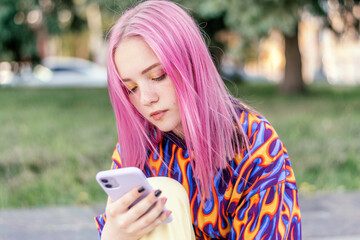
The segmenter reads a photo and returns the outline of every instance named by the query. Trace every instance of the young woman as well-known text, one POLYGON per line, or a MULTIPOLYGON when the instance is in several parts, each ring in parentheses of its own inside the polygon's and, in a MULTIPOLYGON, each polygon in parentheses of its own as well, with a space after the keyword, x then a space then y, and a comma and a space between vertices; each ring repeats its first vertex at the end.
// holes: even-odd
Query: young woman
POLYGON ((156 190, 130 209, 129 207, 142 192, 141 186, 132 190, 117 201, 108 200, 105 214, 96 218, 101 239, 284 239, 301 239, 301 220, 297 197, 297 189, 293 172, 287 152, 273 128, 266 119, 246 107, 228 93, 213 63, 201 33, 194 21, 180 6, 167 1, 145 1, 126 11, 119 19, 111 31, 108 56, 108 81, 109 93, 116 117, 118 130, 118 143, 113 155, 112 168, 135 166, 141 169, 149 179, 156 179, 152 182, 156 190), (174 219, 172 223, 162 224, 171 214, 174 219), (165 204, 168 210, 163 211, 165 204), (151 205, 156 206, 148 211, 151 205))

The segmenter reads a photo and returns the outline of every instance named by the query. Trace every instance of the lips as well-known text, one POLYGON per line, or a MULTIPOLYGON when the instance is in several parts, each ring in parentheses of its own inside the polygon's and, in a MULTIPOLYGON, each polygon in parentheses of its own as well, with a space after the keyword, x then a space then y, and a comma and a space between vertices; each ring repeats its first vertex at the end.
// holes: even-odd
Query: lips
POLYGON ((156 111, 151 113, 150 116, 152 118, 155 120, 160 120, 165 114, 168 110, 159 110, 161 111, 156 111))

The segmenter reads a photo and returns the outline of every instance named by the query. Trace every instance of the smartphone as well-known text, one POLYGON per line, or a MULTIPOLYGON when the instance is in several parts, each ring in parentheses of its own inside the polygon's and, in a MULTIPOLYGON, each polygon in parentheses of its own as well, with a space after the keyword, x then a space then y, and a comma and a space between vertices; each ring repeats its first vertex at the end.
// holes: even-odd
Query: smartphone
MULTIPOLYGON (((107 170, 101 171, 96 174, 96 179, 99 184, 102 188, 113 201, 115 201, 131 190, 136 187, 141 187, 141 185, 145 189, 140 197, 131 204, 130 208, 136 204, 139 201, 149 194, 153 189, 143 172, 139 168, 133 167, 125 167, 127 168, 122 168, 111 170, 107 170)), ((172 221, 172 215, 171 215, 162 223, 168 223, 172 221)), ((166 209, 164 207, 164 212, 166 209)))

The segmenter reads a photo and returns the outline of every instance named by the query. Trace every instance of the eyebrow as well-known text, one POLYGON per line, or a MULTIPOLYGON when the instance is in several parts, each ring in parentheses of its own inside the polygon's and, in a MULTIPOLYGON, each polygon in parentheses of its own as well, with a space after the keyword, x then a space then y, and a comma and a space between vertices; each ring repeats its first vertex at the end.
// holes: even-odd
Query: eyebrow
MULTIPOLYGON (((146 73, 152 69, 162 64, 159 63, 155 63, 153 64, 141 71, 141 73, 142 75, 146 73)), ((123 82, 130 81, 130 79, 126 78, 122 80, 125 81, 123 82)))

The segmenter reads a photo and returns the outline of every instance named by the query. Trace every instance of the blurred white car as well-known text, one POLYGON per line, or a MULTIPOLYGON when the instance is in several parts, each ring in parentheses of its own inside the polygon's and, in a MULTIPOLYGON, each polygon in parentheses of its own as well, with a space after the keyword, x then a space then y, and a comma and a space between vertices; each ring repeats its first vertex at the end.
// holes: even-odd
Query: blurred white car
POLYGON ((31 71, 24 71, 20 74, 15 75, 12 81, 7 85, 17 87, 17 86, 26 87, 107 87, 107 77, 106 68, 84 59, 69 57, 49 57, 42 60, 42 65, 38 65, 31 71))

